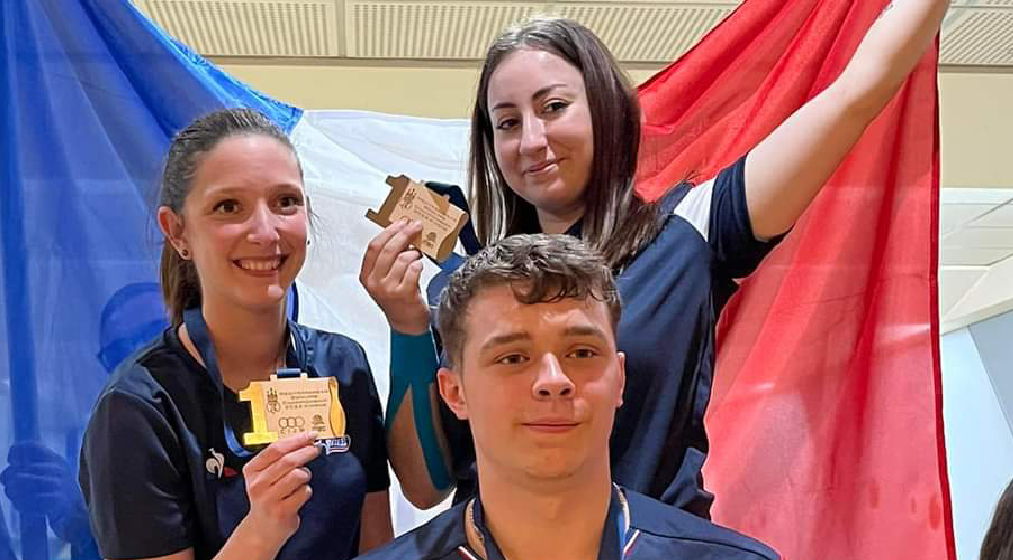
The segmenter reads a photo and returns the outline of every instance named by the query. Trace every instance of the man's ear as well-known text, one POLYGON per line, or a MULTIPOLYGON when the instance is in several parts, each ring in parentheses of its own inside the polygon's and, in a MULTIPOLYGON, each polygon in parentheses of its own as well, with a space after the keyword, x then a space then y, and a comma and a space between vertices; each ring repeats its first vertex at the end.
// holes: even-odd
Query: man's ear
POLYGON ((462 380, 460 374, 456 371, 442 366, 437 373, 437 380, 441 397, 458 419, 463 421, 468 419, 468 413, 465 393, 462 380))
POLYGON ((616 397, 616 408, 622 406, 623 402, 622 396, 624 392, 626 376, 625 371, 625 354, 622 352, 617 352, 618 362, 618 373, 619 377, 618 384, 618 391, 616 397))
POLYGON ((183 235, 183 221, 181 217, 174 212, 167 206, 160 206, 158 213, 158 220, 159 226, 166 240, 173 245, 177 253, 183 254, 183 252, 189 250, 188 244, 183 235))

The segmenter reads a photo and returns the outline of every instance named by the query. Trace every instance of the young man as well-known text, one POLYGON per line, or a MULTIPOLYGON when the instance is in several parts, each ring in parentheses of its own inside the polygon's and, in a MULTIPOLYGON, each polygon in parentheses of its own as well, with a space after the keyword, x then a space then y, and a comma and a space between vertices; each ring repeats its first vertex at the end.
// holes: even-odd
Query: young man
POLYGON ((371 560, 392 559, 580 560, 617 559, 772 560, 778 555, 760 543, 692 515, 612 484, 608 443, 616 408, 622 404, 625 356, 616 349, 615 330, 620 318, 620 304, 611 270, 602 258, 573 237, 562 235, 521 235, 510 237, 480 252, 454 273, 441 300, 439 312, 440 330, 450 364, 438 373, 439 391, 453 413, 470 425, 476 448, 479 496, 453 508, 387 546, 364 557, 371 560))

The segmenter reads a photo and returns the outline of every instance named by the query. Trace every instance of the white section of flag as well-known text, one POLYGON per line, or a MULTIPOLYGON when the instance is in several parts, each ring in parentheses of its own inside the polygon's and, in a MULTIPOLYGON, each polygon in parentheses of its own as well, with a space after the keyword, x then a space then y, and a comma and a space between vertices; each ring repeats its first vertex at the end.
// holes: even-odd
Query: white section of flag
MULTIPOLYGON (((299 321, 305 325, 343 334, 357 340, 365 349, 384 407, 388 393, 389 331, 383 315, 358 282, 361 261, 368 242, 382 230, 365 217, 367 209, 378 209, 389 191, 384 179, 389 175, 406 175, 417 180, 430 180, 463 185, 468 135, 468 121, 427 119, 358 111, 307 111, 290 135, 304 170, 306 187, 315 219, 306 263, 297 281, 300 299, 299 321)), ((396 533, 400 534, 422 523, 444 508, 419 512, 404 499, 392 473, 392 508, 396 533)), ((422 279, 423 288, 438 269, 428 262, 422 279)))

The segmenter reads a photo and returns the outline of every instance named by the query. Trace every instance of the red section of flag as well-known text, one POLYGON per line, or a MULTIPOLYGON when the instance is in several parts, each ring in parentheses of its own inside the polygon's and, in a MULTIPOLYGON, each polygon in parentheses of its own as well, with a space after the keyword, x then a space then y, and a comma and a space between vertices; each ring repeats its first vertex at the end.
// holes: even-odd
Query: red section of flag
MULTIPOLYGON (((787 560, 888 559, 951 560, 955 558, 943 440, 936 298, 939 153, 936 51, 933 47, 883 114, 876 120, 785 241, 746 282, 724 312, 718 331, 719 345, 714 391, 707 421, 713 449, 706 468, 707 486, 717 494, 714 518, 777 547, 787 560)), ((686 177, 705 180, 752 148, 795 110, 838 77, 886 0, 749 0, 688 54, 639 88, 645 115, 639 191, 652 200, 686 177)))

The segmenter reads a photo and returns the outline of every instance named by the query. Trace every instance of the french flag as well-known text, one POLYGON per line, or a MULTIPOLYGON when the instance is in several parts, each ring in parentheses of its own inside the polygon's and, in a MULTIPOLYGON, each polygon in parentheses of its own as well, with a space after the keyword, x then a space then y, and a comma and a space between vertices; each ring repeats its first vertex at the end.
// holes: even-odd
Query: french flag
MULTIPOLYGON (((38 440, 75 464, 81 429, 114 360, 164 322, 156 287, 160 236, 153 220, 160 167, 172 134, 202 113, 242 105, 265 112, 290 134, 300 155, 313 210, 320 217, 306 266, 297 281, 299 321, 352 336, 364 344, 384 402, 388 367, 386 322, 356 280, 363 250, 378 228, 363 216, 386 198, 385 177, 390 174, 463 185, 469 123, 350 111, 303 111, 253 91, 155 27, 126 0, 5 0, 0 5, 3 78, 0 84, 0 259, 2 266, 0 340, 0 408, 12 410, 10 425, 0 419, 0 444, 38 440)), ((743 285, 722 316, 714 391, 707 421, 712 445, 705 483, 717 496, 713 518, 773 545, 787 560, 908 558, 950 560, 955 558, 943 441, 936 296, 939 165, 937 51, 933 48, 782 244, 743 285)), ((640 86, 644 123, 639 192, 652 200, 690 174, 704 181, 741 156, 838 75, 887 0, 749 0, 677 62, 640 86)), ((11 511, 9 502, 0 503, 0 558, 15 548, 24 560, 49 558, 45 519, 11 511)), ((400 501, 394 511, 399 532, 427 518, 400 501)))

